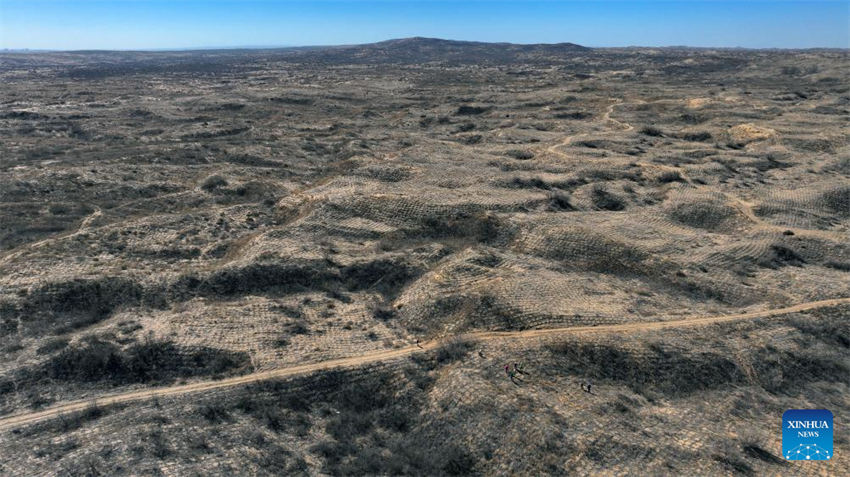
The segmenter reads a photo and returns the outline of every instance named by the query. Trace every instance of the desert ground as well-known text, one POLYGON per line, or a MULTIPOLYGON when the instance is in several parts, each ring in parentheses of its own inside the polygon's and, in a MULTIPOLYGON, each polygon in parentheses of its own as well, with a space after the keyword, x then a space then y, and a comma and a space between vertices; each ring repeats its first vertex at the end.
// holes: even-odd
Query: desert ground
POLYGON ((844 426, 850 410, 850 59, 848 50, 660 49, 470 43, 417 38, 346 47, 154 52, 0 53, 0 440, 0 475, 840 475, 850 467, 850 438, 844 426), (835 458, 819 462, 790 462, 781 457, 781 415, 795 408, 826 408, 836 417, 835 458))

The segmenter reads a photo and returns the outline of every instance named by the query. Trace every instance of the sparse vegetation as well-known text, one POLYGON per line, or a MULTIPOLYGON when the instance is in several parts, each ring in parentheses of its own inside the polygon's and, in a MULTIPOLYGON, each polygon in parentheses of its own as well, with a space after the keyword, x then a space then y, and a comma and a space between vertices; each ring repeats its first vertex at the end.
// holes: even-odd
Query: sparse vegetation
POLYGON ((850 215, 850 186, 843 186, 830 190, 823 194, 823 198, 825 205, 834 211, 842 215, 850 215))
POLYGON ((61 381, 84 382, 104 381, 116 384, 127 383, 169 382, 176 378, 196 376, 213 376, 236 371, 245 371, 250 370, 247 357, 244 353, 232 353, 216 349, 181 350, 171 342, 149 340, 135 344, 123 349, 112 342, 94 338, 83 344, 68 347, 52 357, 41 368, 27 372, 26 377, 30 380, 45 378, 61 381))
POLYGON ((591 194, 594 205, 599 209, 611 211, 623 211, 626 207, 626 203, 623 198, 607 190, 603 186, 597 186, 592 187, 591 194))
POLYGON ((660 175, 658 179, 660 183, 684 182, 684 180, 681 175, 678 171, 666 171, 660 175))
POLYGON ((644 135, 655 137, 663 137, 664 135, 663 131, 662 131, 656 127, 651 126, 647 126, 640 129, 640 133, 644 135))
POLYGON ((36 350, 38 354, 51 354, 55 352, 63 349, 68 346, 69 339, 65 337, 59 337, 57 338, 52 338, 47 341, 36 350))
POLYGON ((506 152, 507 155, 515 159, 520 160, 528 160, 534 158, 534 154, 530 151, 524 150, 513 149, 506 152))
MULTIPOLYGON (((782 51, 582 48, 575 45, 494 45, 419 38, 337 48, 136 52, 0 52, 3 95, 0 190, 0 475, 349 475, 794 474, 776 447, 775 423, 785 408, 816 404, 845 416, 850 338, 846 302, 812 302, 850 297, 847 233, 850 202, 846 140, 847 52, 830 50, 782 51), (801 304, 816 307, 800 313, 745 314, 801 304)), ((825 474, 840 474, 838 460, 818 464, 825 474)))
POLYGON ((669 211, 670 217, 677 222, 694 227, 708 229, 715 229, 734 222, 737 216, 737 212, 730 206, 715 200, 699 200, 679 203, 675 204, 669 211))
POLYGON ((462 105, 457 108, 456 114, 461 115, 478 115, 486 112, 490 109, 487 107, 466 105, 462 105))
POLYGON ((436 361, 441 364, 457 361, 465 358, 472 349, 474 345, 474 342, 461 338, 453 338, 441 344, 436 353, 436 361))
POLYGON ((682 138, 687 141, 698 142, 703 142, 711 140, 713 136, 711 133, 704 131, 698 132, 692 132, 684 134, 682 138))
POLYGON ((570 199, 566 194, 556 192, 549 194, 549 209, 555 211, 570 211, 575 210, 575 207, 571 204, 570 199))
POLYGON ((378 304, 373 306, 372 311, 373 316, 377 319, 383 321, 391 320, 397 316, 396 311, 391 306, 384 304, 378 304))
POLYGON ((213 191, 219 188, 227 186, 228 184, 227 180, 223 177, 219 175, 212 175, 204 180, 202 184, 201 183, 201 188, 209 192, 213 191))

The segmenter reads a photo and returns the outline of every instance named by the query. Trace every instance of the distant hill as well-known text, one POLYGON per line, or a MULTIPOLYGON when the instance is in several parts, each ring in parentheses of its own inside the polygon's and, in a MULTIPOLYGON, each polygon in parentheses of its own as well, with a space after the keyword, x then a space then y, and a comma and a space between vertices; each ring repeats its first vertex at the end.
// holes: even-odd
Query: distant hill
POLYGON ((477 65, 558 63, 576 55, 594 51, 589 48, 570 43, 544 44, 520 44, 461 41, 415 37, 356 45, 318 46, 274 48, 251 48, 139 51, 92 50, 88 51, 0 52, 0 72, 28 67, 65 69, 70 76, 90 79, 128 74, 188 73, 199 74, 245 71, 255 68, 257 62, 274 61, 325 64, 473 64, 477 65))
POLYGON ((494 43, 449 40, 430 38, 415 37, 411 38, 396 39, 369 44, 322 48, 298 52, 299 55, 308 55, 327 61, 353 63, 366 62, 389 63, 456 63, 460 64, 473 63, 504 63, 533 62, 545 59, 551 60, 553 56, 560 56, 591 51, 590 48, 571 43, 543 44, 528 44, 494 43))

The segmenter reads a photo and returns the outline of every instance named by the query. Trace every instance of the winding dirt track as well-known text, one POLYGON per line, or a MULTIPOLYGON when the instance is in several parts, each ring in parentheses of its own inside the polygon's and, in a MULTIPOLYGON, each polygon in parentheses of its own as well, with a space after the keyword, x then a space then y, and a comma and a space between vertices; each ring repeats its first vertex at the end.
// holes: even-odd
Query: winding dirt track
MULTIPOLYGON (((439 339, 397 349, 371 352, 356 356, 301 365, 213 381, 207 381, 103 396, 99 398, 68 402, 39 411, 8 416, 0 419, 0 432, 50 419, 66 413, 82 411, 93 404, 104 406, 141 401, 158 397, 174 396, 237 386, 262 381, 288 377, 337 368, 352 367, 395 359, 435 349, 442 343, 439 339)), ((576 335, 594 333, 624 333, 707 325, 726 322, 761 318, 845 304, 850 304, 850 297, 802 303, 784 308, 718 316, 700 316, 678 320, 631 323, 611 325, 540 329, 504 332, 494 331, 473 332, 458 336, 462 338, 479 341, 506 339, 523 339, 562 334, 567 335, 576 335)))
MULTIPOLYGON (((545 149, 546 153, 557 155, 562 157, 569 158, 567 154, 558 149, 569 145, 574 141, 579 138, 590 136, 599 133, 598 131, 590 131, 567 136, 563 138, 560 142, 545 149)), ((614 110, 615 106, 623 104, 632 104, 630 103, 623 103, 621 99, 615 99, 615 102, 607 107, 600 121, 605 124, 613 123, 624 132, 633 130, 634 128, 631 124, 619 121, 610 117, 614 110)), ((643 103, 643 101, 639 101, 637 104, 643 103)))

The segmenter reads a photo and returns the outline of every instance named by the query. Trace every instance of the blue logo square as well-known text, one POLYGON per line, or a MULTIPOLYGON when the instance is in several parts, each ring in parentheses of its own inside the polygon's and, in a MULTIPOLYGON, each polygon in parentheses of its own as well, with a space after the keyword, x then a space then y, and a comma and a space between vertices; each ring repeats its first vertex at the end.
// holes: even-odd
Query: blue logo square
POLYGON ((812 410, 804 410, 796 409, 786 411, 783 415, 782 455, 788 460, 830 460, 833 456, 833 415, 830 411, 822 409, 812 410))

